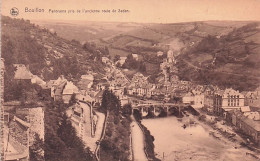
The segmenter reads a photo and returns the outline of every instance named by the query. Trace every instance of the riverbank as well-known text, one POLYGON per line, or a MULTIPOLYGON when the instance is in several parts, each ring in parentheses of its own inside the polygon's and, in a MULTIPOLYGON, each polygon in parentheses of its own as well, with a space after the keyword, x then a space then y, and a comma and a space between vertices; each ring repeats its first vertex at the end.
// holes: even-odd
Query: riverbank
POLYGON ((141 121, 141 117, 140 113, 134 113, 132 117, 133 117, 133 122, 136 122, 141 130, 144 140, 143 150, 146 156, 147 159, 148 157, 148 160, 157 161, 161 160, 157 158, 154 151, 154 137, 147 128, 147 127, 144 126, 141 121))
POLYGON ((213 128, 201 122, 195 117, 190 115, 191 116, 186 116, 181 119, 177 119, 176 117, 158 118, 154 119, 148 119, 142 120, 142 124, 148 128, 155 139, 154 143, 155 145, 155 152, 158 154, 155 156, 162 160, 168 161, 179 160, 177 161, 193 160, 197 160, 204 161, 202 160, 223 161, 240 161, 238 160, 247 161, 257 161, 257 159, 247 153, 253 153, 245 148, 239 146, 230 141, 223 138, 219 139, 214 138, 210 133, 215 130, 213 128))
POLYGON ((132 121, 130 125, 131 129, 132 143, 133 156, 133 160, 138 161, 148 161, 146 154, 144 150, 145 144, 145 138, 142 130, 139 126, 137 122, 134 118, 135 117, 131 116, 131 121, 132 121))
POLYGON ((223 120, 222 119, 215 116, 208 115, 208 114, 201 110, 200 112, 202 115, 198 118, 194 118, 198 121, 202 123, 201 125, 205 128, 214 129, 210 131, 210 134, 216 138, 226 143, 226 144, 233 145, 235 149, 236 148, 243 148, 248 150, 250 151, 245 153, 252 156, 255 158, 260 160, 260 149, 255 147, 253 144, 253 143, 248 142, 245 137, 243 139, 243 134, 239 133, 238 132, 237 130, 230 126, 223 120))

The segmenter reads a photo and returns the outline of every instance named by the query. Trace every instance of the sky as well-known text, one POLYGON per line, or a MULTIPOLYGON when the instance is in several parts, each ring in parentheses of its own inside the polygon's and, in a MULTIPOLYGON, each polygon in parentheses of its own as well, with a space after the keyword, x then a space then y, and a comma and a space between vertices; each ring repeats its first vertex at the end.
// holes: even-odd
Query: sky
POLYGON ((14 7, 18 8, 19 12, 18 16, 15 17, 34 20, 73 20, 96 21, 140 22, 147 23, 169 23, 184 22, 197 21, 216 20, 253 21, 255 20, 260 21, 260 0, 2 0, 1 9, 1 14, 10 16, 10 9, 14 7), (26 7, 29 9, 44 9, 44 12, 25 12, 26 7), (82 13, 83 9, 88 10, 100 10, 100 13, 82 13), (66 13, 53 13, 48 11, 51 10, 67 10, 66 13), (102 10, 108 10, 112 11, 114 9, 118 12, 102 13, 102 10), (125 13, 119 13, 118 9, 130 11, 125 13), (68 13, 68 10, 74 10, 75 13, 68 13), (80 13, 76 13, 77 9, 81 11, 80 13))

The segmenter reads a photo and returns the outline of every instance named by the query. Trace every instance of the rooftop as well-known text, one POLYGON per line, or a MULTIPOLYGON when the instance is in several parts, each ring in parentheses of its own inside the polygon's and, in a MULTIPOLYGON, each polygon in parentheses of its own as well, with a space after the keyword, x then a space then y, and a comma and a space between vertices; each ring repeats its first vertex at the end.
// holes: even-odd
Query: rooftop
POLYGON ((14 65, 17 69, 15 72, 14 80, 15 79, 32 79, 33 75, 29 70, 24 64, 14 64, 14 65))

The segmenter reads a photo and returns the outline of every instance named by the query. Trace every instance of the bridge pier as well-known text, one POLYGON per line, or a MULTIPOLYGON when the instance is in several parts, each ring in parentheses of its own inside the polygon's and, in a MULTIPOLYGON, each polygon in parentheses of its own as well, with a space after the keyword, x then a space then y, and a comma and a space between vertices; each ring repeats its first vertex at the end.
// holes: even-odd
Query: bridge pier
POLYGON ((134 112, 134 109, 138 110, 142 117, 144 117, 149 111, 155 115, 157 116, 159 112, 166 112, 166 115, 169 116, 171 115, 172 109, 176 115, 181 116, 182 112, 181 114, 181 108, 184 106, 181 104, 165 103, 156 103, 154 104, 140 104, 134 107, 133 107, 132 111, 134 112))

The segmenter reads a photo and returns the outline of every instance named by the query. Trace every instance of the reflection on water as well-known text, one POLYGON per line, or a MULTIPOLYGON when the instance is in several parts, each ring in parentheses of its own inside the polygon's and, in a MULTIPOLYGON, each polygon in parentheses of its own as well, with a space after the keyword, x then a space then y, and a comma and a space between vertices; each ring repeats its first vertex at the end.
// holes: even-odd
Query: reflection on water
POLYGON ((155 145, 155 151, 158 155, 158 158, 163 159, 171 161, 175 160, 182 161, 186 160, 211 161, 209 160, 227 161, 252 160, 252 158, 248 158, 244 149, 236 149, 232 146, 224 143, 210 136, 208 131, 199 125, 194 126, 190 126, 187 123, 190 120, 178 121, 176 117, 168 117, 166 118, 146 119, 142 120, 143 125, 148 128, 155 139, 154 143, 155 145), (186 129, 182 126, 186 124, 186 129))

